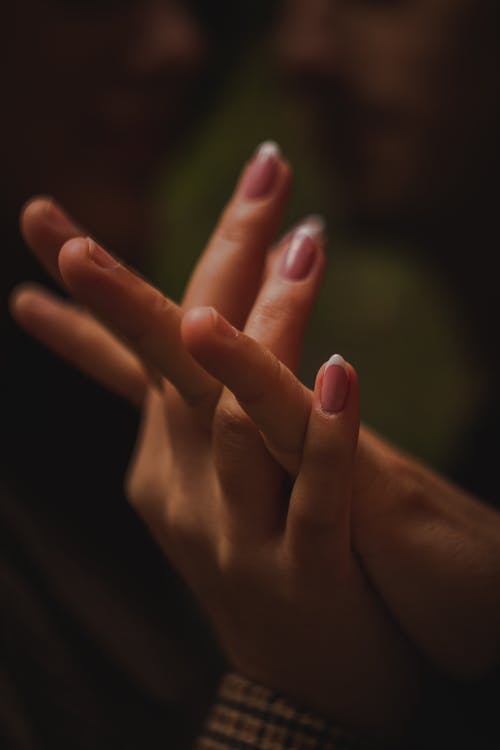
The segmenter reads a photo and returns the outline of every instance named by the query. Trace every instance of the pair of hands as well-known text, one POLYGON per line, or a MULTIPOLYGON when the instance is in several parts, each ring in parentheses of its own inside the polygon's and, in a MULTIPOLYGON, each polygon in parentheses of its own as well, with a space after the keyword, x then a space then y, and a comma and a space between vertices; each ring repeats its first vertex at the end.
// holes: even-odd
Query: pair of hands
POLYGON ((414 646, 444 668, 458 674, 474 674, 490 666, 498 654, 498 516, 401 455, 362 429, 358 443, 359 403, 356 373, 338 358, 320 370, 313 394, 295 378, 304 330, 321 278, 324 263, 321 227, 312 218, 268 252, 279 224, 291 181, 290 169, 273 149, 265 148, 247 165, 235 193, 191 279, 181 309, 87 238, 54 204, 39 199, 26 206, 22 219, 23 234, 33 251, 66 288, 97 317, 30 287, 16 292, 11 305, 16 319, 30 332, 92 376, 143 407, 143 422, 127 483, 129 497, 164 550, 204 606, 232 664, 247 675, 347 724, 387 732, 396 731, 415 705, 420 672, 414 646))

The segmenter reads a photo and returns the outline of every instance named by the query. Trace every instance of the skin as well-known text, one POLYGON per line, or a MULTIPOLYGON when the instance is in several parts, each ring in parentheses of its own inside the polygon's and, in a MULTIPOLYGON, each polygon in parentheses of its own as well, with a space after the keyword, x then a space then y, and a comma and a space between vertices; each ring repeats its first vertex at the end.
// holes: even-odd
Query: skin
MULTIPOLYGON (((36 250, 74 295, 120 336, 156 376, 146 395, 144 418, 128 480, 128 496, 164 550, 205 605, 231 662, 248 676, 283 690, 310 706, 348 724, 382 733, 397 733, 412 710, 417 697, 420 670, 414 646, 431 662, 457 677, 478 677, 498 662, 500 616, 498 543, 500 539, 498 515, 362 429, 357 443, 357 378, 350 368, 350 395, 343 418, 327 417, 319 407, 322 372, 314 395, 294 378, 302 335, 321 275, 322 250, 306 281, 284 281, 280 260, 290 240, 265 255, 284 204, 290 180, 288 167, 280 162, 280 178, 267 201, 247 202, 238 188, 194 274, 182 310, 115 260, 96 266, 96 244, 84 238, 67 241, 59 253, 61 236, 36 250), (352 678, 353 692, 331 679, 340 663, 352 678), (221 337, 220 313, 246 333, 221 337), (291 615, 316 608, 319 615, 290 628, 291 615), (285 655, 301 653, 306 643, 306 663, 296 663, 285 655), (271 607, 273 620, 262 629, 261 613, 271 607), (271 592, 288 591, 285 599, 272 600, 271 592), (265 269, 261 291, 255 267, 265 269), (314 621, 317 632, 312 640, 305 636, 314 621), (198 307, 207 304, 220 310, 215 319, 212 311, 198 307)), ((30 288, 15 295, 12 306, 16 320, 55 348, 65 349, 36 320, 64 317, 55 299, 49 303, 30 288)), ((24 233, 34 247, 40 236, 43 202, 34 202, 23 214, 24 233)), ((113 352, 123 352, 123 345, 115 338, 113 352)))
MULTIPOLYGON (((96 246, 84 238, 67 241, 57 260, 60 276, 69 290, 93 309, 97 316, 126 338, 140 359, 152 364, 163 377, 167 372, 177 391, 168 381, 159 381, 147 391, 140 439, 127 483, 129 497, 170 559, 198 594, 216 585, 218 604, 202 596, 230 660, 247 673, 253 663, 253 677, 268 677, 261 672, 263 660, 255 661, 255 654, 269 655, 276 651, 278 632, 266 628, 261 616, 265 600, 271 604, 273 590, 291 589, 281 604, 289 621, 298 604, 294 589, 306 590, 300 571, 307 556, 299 528, 286 534, 280 516, 288 493, 282 494, 284 472, 267 453, 255 428, 245 418, 241 440, 234 442, 234 428, 241 431, 242 412, 229 394, 190 358, 174 328, 180 333, 181 310, 125 267, 112 262, 107 268, 90 261, 96 246), (200 513, 184 515, 186 490, 194 475, 197 482, 190 488, 199 495, 202 488, 214 487, 200 513), (236 593, 253 580, 260 583, 254 597, 245 596, 243 613, 255 612, 242 632, 236 593), (232 575, 236 549, 244 550, 246 559, 242 581, 232 575), (247 503, 230 508, 244 487, 250 466, 257 484, 246 489, 247 503), (266 554, 252 562, 252 549, 266 547, 266 554), (169 521, 165 523, 165 489, 169 495, 169 521), (259 510, 248 505, 250 498, 260 497, 259 510), (216 459, 212 455, 212 438, 218 446, 216 459), (199 532, 206 538, 198 550, 199 532), (250 638, 251 631, 258 629, 260 637, 250 638), (264 572, 275 569, 273 580, 264 572), (127 332, 123 330, 124 317, 128 317, 127 332), (227 572, 219 579, 219 565, 227 572), (166 413, 176 416, 165 422, 166 413), (253 570, 244 572, 248 562, 253 570)), ((342 549, 338 594, 326 612, 322 585, 309 601, 322 625, 315 649, 309 650, 308 679, 301 678, 301 669, 283 670, 289 646, 305 638, 311 623, 305 607, 303 621, 297 620, 291 640, 282 650, 281 671, 270 683, 283 689, 294 676, 292 692, 324 712, 328 706, 314 698, 318 670, 325 657, 319 643, 332 642, 332 675, 339 660, 360 672, 357 678, 351 672, 347 686, 328 681, 321 687, 325 695, 335 693, 336 713, 344 722, 392 734, 395 711, 398 725, 415 698, 413 651, 369 586, 350 550, 348 514, 342 513, 345 521, 338 533, 342 549), (372 701, 376 685, 384 684, 380 701, 372 701), (363 680, 367 684, 361 695, 358 686, 363 680)), ((282 262, 289 240, 277 247, 266 262, 265 250, 273 238, 290 183, 290 171, 284 163, 280 163, 277 185, 269 201, 243 201, 239 187, 195 273, 184 300, 184 309, 210 300, 234 321, 246 322, 247 332, 259 331, 261 340, 292 366, 298 362, 300 337, 286 332, 303 330, 321 277, 324 260, 320 245, 311 274, 304 283, 283 283, 282 262), (268 280, 259 292, 260 275, 254 272, 258 257, 268 280), (286 302, 289 315, 276 316, 286 302), (242 273, 246 263, 251 274, 242 273)), ((348 412, 351 440, 344 453, 353 460, 358 423, 355 375, 352 371, 352 405, 348 412)), ((19 320, 40 301, 35 290, 24 291, 15 296, 12 309, 19 320)), ((308 478, 314 471, 314 449, 302 492, 297 492, 297 508, 306 501, 308 478)), ((24 214, 25 233, 33 217, 24 214)), ((310 560, 311 570, 317 570, 320 560, 310 560)))
MULTIPOLYGON (((156 367, 153 390, 147 389, 145 418, 128 484, 131 501, 206 607, 232 663, 249 676, 282 690, 340 721, 391 734, 412 710, 419 671, 404 635, 433 663, 457 677, 477 677, 498 663, 499 602, 498 515, 362 429, 358 445, 356 375, 350 370, 351 390, 343 420, 326 416, 320 408, 322 372, 313 395, 294 380, 293 371, 308 306, 302 309, 295 285, 269 299, 269 283, 274 279, 272 259, 266 267, 266 283, 251 312, 249 303, 259 288, 241 273, 233 252, 226 258, 234 286, 212 285, 210 294, 199 293, 205 281, 219 278, 218 252, 208 255, 195 274, 194 292, 185 306, 213 305, 246 334, 221 338, 221 321, 204 308, 184 313, 121 266, 97 274, 88 261, 93 248, 83 239, 59 247, 72 231, 41 249, 36 236, 44 222, 32 221, 42 204, 32 204, 23 218, 25 237, 73 294, 130 344, 126 349, 85 314, 72 310, 81 322, 82 343, 89 355, 104 334, 109 357, 84 366, 95 376, 136 401, 142 401, 148 374, 156 367), (225 293, 242 283, 247 307, 225 309, 225 293), (347 655, 345 670, 358 688, 350 691, 329 680, 347 655), (399 697, 395 718, 382 695, 399 697), (363 681, 356 681, 357 654, 363 658, 363 681), (267 628, 254 613, 274 611, 267 628), (302 611, 317 613, 311 620, 294 622, 302 611), (204 369, 200 371, 185 357, 183 346, 204 369), (289 660, 305 649, 306 663, 289 660), (129 327, 136 320, 148 321, 137 331, 129 327), (283 490, 283 479, 294 483, 291 493, 283 490), (368 653, 359 652, 360 643, 369 643, 368 653), (178 386, 174 392, 160 377, 178 386), (206 445, 209 430, 213 451, 206 445)), ((442 60, 449 59, 460 37, 451 38, 449 28, 470 32, 471 5, 465 2, 403 2, 372 8, 316 1, 289 3, 290 17, 302 34, 289 49, 300 50, 300 41, 316 39, 306 54, 321 53, 311 66, 318 97, 314 103, 327 126, 322 148, 346 180, 351 214, 373 221, 429 215, 456 182, 457 155, 476 133, 460 108, 459 88, 451 87, 453 121, 464 126, 450 129, 449 111, 443 112, 442 60), (437 154, 445 167, 437 180, 428 181, 437 154), (331 92, 337 90, 342 107, 337 110, 331 92), (331 46, 332 32, 338 33, 339 46, 331 46), (452 132, 444 152, 442 138, 452 132)), ((67 310, 27 289, 13 299, 13 312, 23 325, 71 360, 67 310)), ((297 66, 298 79, 307 72, 307 54, 297 66)), ((254 261, 262 269, 264 245, 254 261)))

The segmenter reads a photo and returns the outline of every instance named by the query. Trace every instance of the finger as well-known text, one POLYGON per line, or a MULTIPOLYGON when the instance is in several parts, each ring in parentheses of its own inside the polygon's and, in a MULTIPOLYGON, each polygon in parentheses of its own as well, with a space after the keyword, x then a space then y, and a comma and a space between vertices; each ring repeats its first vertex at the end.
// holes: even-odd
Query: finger
POLYGON ((319 290, 325 267, 324 248, 324 222, 314 217, 303 222, 271 256, 268 261, 265 280, 249 315, 244 329, 245 333, 256 340, 268 349, 292 371, 296 371, 299 365, 305 331, 319 290))
MULTIPOLYGON (((241 413, 231 394, 264 434, 268 446, 275 458, 292 474, 298 469, 304 433, 307 423, 310 396, 285 365, 297 367, 305 327, 322 277, 324 261, 320 226, 307 224, 298 229, 284 246, 271 259, 266 281, 251 312, 245 331, 251 331, 258 342, 246 335, 238 335, 235 329, 225 323, 225 319, 213 311, 186 313, 183 324, 183 336, 186 346, 202 365, 228 387, 219 403, 219 411, 223 411, 225 424, 230 410, 235 409, 234 421, 241 413)), ((232 455, 232 465, 237 459, 232 455)))
POLYGON ((243 326, 261 283, 262 272, 267 251, 274 239, 280 223, 292 180, 290 167, 281 158, 279 147, 271 142, 265 142, 258 150, 243 172, 232 199, 225 210, 211 239, 192 276, 184 298, 183 309, 208 305, 214 306, 236 326, 243 326))
MULTIPOLYGON (((244 333, 240 333, 212 308, 198 308, 185 314, 182 324, 182 334, 186 347, 203 367, 226 386, 229 394, 222 399, 218 410, 223 428, 232 422, 237 424, 241 414, 236 404, 230 403, 232 393, 240 407, 262 433, 271 454, 294 477, 300 466, 304 438, 309 418, 312 398, 311 392, 302 385, 291 371, 267 349, 244 333)), ((243 443, 241 448, 242 456, 236 461, 234 450, 226 451, 223 444, 220 448, 221 459, 227 462, 229 470, 245 461, 252 463, 243 443)), ((251 473, 253 468, 249 465, 246 471, 251 473)))
POLYGON ((62 277, 69 290, 114 332, 125 339, 139 358, 157 368, 179 391, 188 403, 203 410, 212 406, 213 394, 218 392, 219 385, 193 359, 184 347, 180 335, 180 309, 175 303, 166 298, 163 294, 120 263, 89 238, 76 238, 64 245, 59 256, 59 264, 62 277))
POLYGON ((40 287, 30 284, 16 288, 10 297, 10 307, 13 317, 23 329, 38 340, 49 349, 104 386, 128 400, 137 407, 141 406, 147 386, 147 378, 144 368, 136 357, 124 345, 90 315, 73 304, 59 299, 40 287))
POLYGON ((45 197, 37 197, 30 200, 21 211, 20 222, 21 232, 26 242, 40 263, 57 282, 63 284, 58 264, 59 252, 64 243, 70 239, 82 234, 82 230, 61 208, 53 199, 45 197))
POLYGON ((287 522, 286 539, 295 555, 306 555, 324 539, 327 544, 327 552, 338 553, 342 545, 350 544, 350 513, 356 451, 359 431, 359 388, 355 370, 338 355, 334 355, 321 369, 317 377, 311 414, 305 440, 301 467, 292 492, 287 522))
MULTIPOLYGON (((308 394, 279 358, 288 364, 297 365, 304 328, 319 286, 324 264, 321 230, 318 224, 302 226, 270 257, 264 283, 244 330, 258 333, 266 347, 260 346, 248 336, 238 337, 240 360, 237 381, 239 389, 224 390, 214 415, 212 443, 215 467, 224 493, 228 522, 235 533, 251 528, 261 537, 275 528, 283 512, 282 497, 283 472, 266 454, 265 445, 275 459, 290 471, 300 464, 300 453, 308 411, 308 394), (291 431, 289 426, 290 410, 281 406, 291 404, 298 427, 291 431), (264 440, 255 428, 255 424, 262 430, 264 440)), ((217 331, 217 321, 225 329, 228 341, 236 342, 231 327, 223 324, 224 319, 212 312, 212 331, 217 331)))

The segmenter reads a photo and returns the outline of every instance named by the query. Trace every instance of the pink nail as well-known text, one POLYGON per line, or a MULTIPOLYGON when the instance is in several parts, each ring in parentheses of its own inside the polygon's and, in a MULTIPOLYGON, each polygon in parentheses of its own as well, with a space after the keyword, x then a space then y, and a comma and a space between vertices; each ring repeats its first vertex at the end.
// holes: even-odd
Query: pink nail
POLYGON ((303 225, 295 233, 292 237, 288 250, 285 257, 282 270, 284 277, 290 280, 300 280, 305 279, 313 267, 317 254, 318 246, 317 248, 318 233, 315 227, 307 225, 303 225))
POLYGON ((271 141, 267 141, 259 147, 256 154, 243 179, 241 188, 243 196, 247 199, 258 199, 263 198, 269 194, 274 186, 278 175, 279 161, 281 153, 278 145, 271 141))
POLYGON ((340 355, 336 354, 331 357, 327 363, 324 373, 320 397, 322 408, 327 412, 334 414, 340 413, 344 408, 346 403, 349 387, 349 372, 345 361, 340 355))
POLYGON ((88 238, 89 249, 88 252, 89 259, 93 261, 97 265, 102 268, 109 269, 117 268, 120 264, 99 245, 90 238, 88 238))

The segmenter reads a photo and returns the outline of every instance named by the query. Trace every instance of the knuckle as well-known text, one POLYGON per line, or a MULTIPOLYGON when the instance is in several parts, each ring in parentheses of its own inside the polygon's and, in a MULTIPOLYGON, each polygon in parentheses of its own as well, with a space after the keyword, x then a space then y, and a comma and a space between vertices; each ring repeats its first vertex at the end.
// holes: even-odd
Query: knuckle
POLYGON ((253 247, 255 240, 260 237, 262 230, 262 220, 266 215, 266 211, 257 205, 239 201, 230 204, 223 215, 215 232, 214 237, 214 246, 220 247, 220 245, 232 247, 239 247, 242 245, 247 245, 250 241, 253 247))
POLYGON ((182 389, 182 398, 185 405, 194 411, 210 414, 216 405, 219 393, 218 388, 214 387, 212 388, 208 388, 202 391, 198 392, 187 391, 186 389, 182 389))
POLYGON ((319 534, 323 535, 329 531, 328 525, 325 519, 317 513, 312 512, 304 504, 294 510, 294 523, 296 528, 300 530, 302 538, 314 538, 319 534))
POLYGON ((158 290, 153 290, 149 304, 151 315, 162 317, 171 313, 174 307, 174 303, 170 300, 158 290))
POLYGON ((321 415, 320 431, 316 434, 315 439, 310 441, 307 453, 307 460, 309 465, 316 466, 321 470, 321 474, 325 474, 325 469, 331 471, 342 466, 349 464, 356 447, 355 441, 350 439, 350 435, 346 435, 342 426, 331 422, 330 414, 326 419, 321 415))
POLYGON ((132 471, 127 474, 125 478, 124 485, 125 494, 131 506, 135 509, 139 509, 143 503, 146 495, 150 495, 151 488, 147 488, 143 475, 137 471, 132 471))
POLYGON ((278 393, 284 385, 284 370, 282 365, 278 359, 269 351, 265 350, 264 355, 267 357, 268 365, 266 373, 265 384, 258 385, 256 384, 242 396, 242 402, 247 406, 253 406, 262 401, 267 400, 269 392, 278 393))
POLYGON ((281 326, 287 316, 287 312, 288 304, 283 300, 278 300, 275 298, 266 297, 268 298, 261 300, 257 309, 254 314, 254 319, 257 330, 265 330, 270 326, 275 327, 277 323, 281 326))
POLYGON ((260 301, 259 306, 255 313, 255 318, 260 326, 279 325, 280 330, 299 324, 303 317, 302 305, 296 294, 292 295, 290 288, 286 288, 280 285, 279 289, 268 295, 260 301))
POLYGON ((161 503, 162 495, 159 482, 154 472, 147 471, 139 465, 127 473, 125 477, 124 484, 125 494, 131 507, 142 514, 149 508, 156 506, 161 503))
POLYGON ((231 215, 227 215, 221 223, 215 233, 213 245, 218 248, 223 247, 226 249, 230 249, 234 247, 239 247, 246 239, 248 235, 247 223, 239 216, 233 212, 231 215))
POLYGON ((324 472, 325 467, 332 467, 333 464, 336 464, 339 457, 339 447, 336 441, 330 440, 319 443, 310 448, 307 458, 309 465, 316 466, 324 472))
POLYGON ((127 332, 127 338, 135 345, 141 344, 148 336, 151 330, 151 326, 152 322, 169 317, 175 309, 174 303, 157 290, 153 289, 148 289, 148 293, 143 301, 142 310, 142 314, 137 316, 127 332))
POLYGON ((250 435, 255 433, 256 429, 253 423, 237 403, 235 399, 230 402, 219 406, 214 415, 214 432, 218 439, 237 447, 241 447, 245 445, 250 435))
POLYGON ((245 556, 241 554, 237 546, 229 539, 227 535, 222 535, 216 547, 216 558, 218 570, 223 580, 229 585, 240 585, 246 582, 249 577, 249 567, 245 556))

